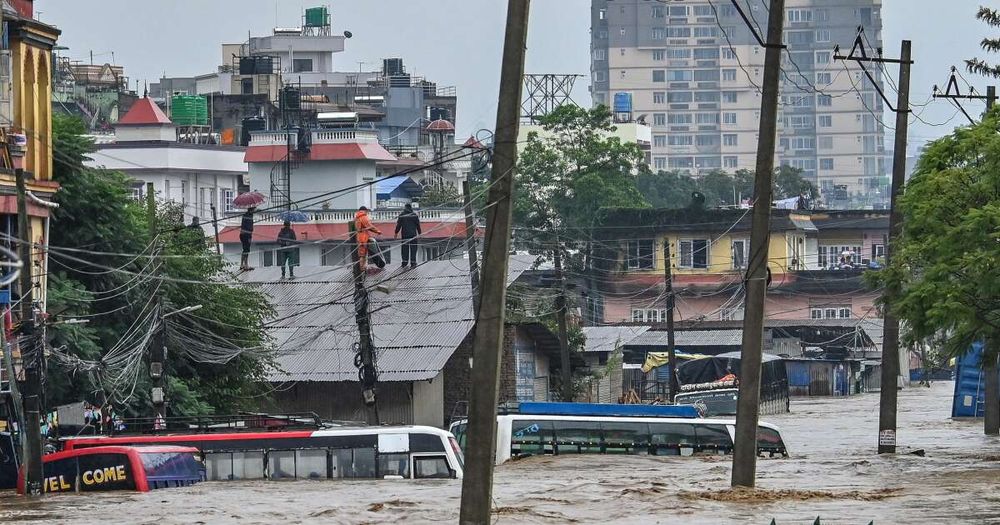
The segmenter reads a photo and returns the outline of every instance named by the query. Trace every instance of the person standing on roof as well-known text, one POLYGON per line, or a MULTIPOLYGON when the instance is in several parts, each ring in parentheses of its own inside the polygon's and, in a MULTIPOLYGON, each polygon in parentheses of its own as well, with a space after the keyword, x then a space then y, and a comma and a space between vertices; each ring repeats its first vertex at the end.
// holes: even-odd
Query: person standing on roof
POLYGON ((285 268, 287 262, 288 270, 288 274, 290 278, 294 278, 293 251, 292 245, 296 244, 297 238, 295 233, 291 226, 291 222, 287 220, 283 222, 283 227, 279 232, 277 236, 278 243, 281 248, 279 251, 279 262, 281 269, 281 278, 285 279, 285 268))
POLYGON ((255 208, 250 206, 242 216, 240 231, 240 241, 242 246, 241 263, 240 269, 245 271, 252 270, 248 263, 249 256, 252 243, 252 238, 254 227, 254 216, 255 208))
POLYGON ((404 211, 398 216, 396 225, 394 238, 398 238, 402 233, 401 256, 402 261, 401 264, 404 267, 408 265, 416 266, 416 260, 418 244, 418 236, 422 233, 419 216, 413 210, 411 204, 407 203, 404 207, 404 211))
POLYGON ((368 242, 371 238, 371 234, 381 235, 382 232, 375 227, 368 216, 368 208, 362 205, 356 213, 354 224, 355 224, 359 262, 360 266, 363 271, 367 269, 368 242))

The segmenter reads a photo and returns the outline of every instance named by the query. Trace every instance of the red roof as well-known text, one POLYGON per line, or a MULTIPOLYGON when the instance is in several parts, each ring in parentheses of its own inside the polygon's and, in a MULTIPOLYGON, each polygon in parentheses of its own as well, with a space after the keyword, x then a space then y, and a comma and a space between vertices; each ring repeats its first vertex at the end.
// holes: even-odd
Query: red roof
MULTIPOLYGON (((297 240, 301 242, 328 240, 335 240, 340 241, 349 239, 348 223, 310 223, 298 224, 294 223, 290 226, 295 231, 297 240)), ((465 222, 423 222, 421 226, 426 238, 440 239, 444 238, 465 237, 465 222)), ((257 243, 264 242, 276 242, 278 233, 283 225, 271 224, 259 224, 254 227, 253 241, 257 243)), ((220 231, 219 238, 220 243, 238 243, 240 227, 236 226, 229 226, 220 231)), ((382 232, 381 238, 388 238, 392 236, 395 226, 395 222, 377 222, 373 225, 382 232)), ((477 235, 482 233, 477 231, 477 235)))
POLYGON ((467 148, 476 149, 483 149, 484 147, 481 142, 476 139, 475 136, 470 136, 468 140, 463 143, 463 147, 467 148))
MULTIPOLYGON (((362 160, 393 161, 397 158, 387 151, 380 145, 376 143, 348 143, 346 144, 312 144, 307 160, 313 161, 332 160, 362 160)), ((284 159, 287 151, 287 145, 270 145, 268 146, 251 146, 246 149, 244 161, 248 163, 259 162, 272 163, 284 159)))
POLYGON ((154 125, 171 124, 171 121, 155 103, 146 96, 136 101, 125 115, 119 119, 117 124, 122 125, 154 125))
POLYGON ((432 121, 427 127, 426 130, 432 132, 453 132, 456 130, 454 126, 450 121, 442 119, 432 121))

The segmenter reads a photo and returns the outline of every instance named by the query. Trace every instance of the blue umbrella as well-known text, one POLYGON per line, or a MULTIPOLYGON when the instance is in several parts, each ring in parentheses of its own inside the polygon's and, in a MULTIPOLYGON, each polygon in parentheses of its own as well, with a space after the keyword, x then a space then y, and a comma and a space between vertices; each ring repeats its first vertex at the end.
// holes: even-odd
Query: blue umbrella
POLYGON ((279 213, 279 218, 283 221, 287 221, 295 223, 308 222, 309 218, 307 214, 297 210, 287 210, 279 213))

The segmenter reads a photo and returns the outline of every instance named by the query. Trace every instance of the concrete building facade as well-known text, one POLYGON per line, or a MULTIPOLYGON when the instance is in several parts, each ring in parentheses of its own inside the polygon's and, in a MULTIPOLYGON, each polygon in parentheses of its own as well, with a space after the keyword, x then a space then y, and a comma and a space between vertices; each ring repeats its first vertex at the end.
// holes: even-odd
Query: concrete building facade
MULTIPOLYGON (((651 168, 655 171, 676 170, 696 175, 718 170, 754 169, 765 53, 734 7, 727 2, 694 1, 670 4, 640 0, 592 0, 591 91, 595 104, 613 105, 616 96, 630 97, 633 114, 643 115, 652 127, 651 168)), ((779 108, 777 162, 802 169, 806 177, 816 182, 828 206, 882 207, 887 203, 881 99, 856 63, 833 60, 833 50, 838 44, 846 55, 862 26, 870 48, 881 47, 881 0, 787 0, 783 42, 788 46, 782 57, 781 95, 779 108)), ((766 31, 767 13, 763 5, 753 4, 744 10, 763 35, 766 31)), ((882 87, 882 74, 876 66, 868 69, 882 87)))

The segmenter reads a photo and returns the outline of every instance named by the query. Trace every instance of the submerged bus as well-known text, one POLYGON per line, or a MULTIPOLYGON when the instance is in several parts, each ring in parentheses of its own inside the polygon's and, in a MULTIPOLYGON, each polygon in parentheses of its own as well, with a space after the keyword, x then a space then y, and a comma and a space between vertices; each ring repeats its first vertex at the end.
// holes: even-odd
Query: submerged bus
MULTIPOLYGON (((43 492, 48 493, 62 493, 125 490, 144 492, 161 488, 188 486, 203 480, 203 466, 196 456, 198 450, 192 447, 168 446, 133 447, 126 446, 102 446, 75 450, 68 450, 43 456, 43 492)), ((24 493, 23 464, 19 471, 17 487, 19 493, 24 493)))
POLYGON ((461 451, 453 435, 438 428, 422 426, 387 426, 383 427, 340 427, 311 431, 192 433, 71 438, 64 441, 64 450, 74 450, 88 447, 112 445, 178 445, 196 447, 204 459, 207 480, 298 479, 392 479, 463 478, 463 459, 461 451))
MULTIPOLYGON (((618 412, 625 415, 589 415, 574 409, 572 415, 560 414, 560 409, 547 414, 498 414, 495 464, 499 465, 511 459, 533 455, 596 454, 663 455, 689 456, 711 454, 715 455, 732 453, 735 430, 735 420, 689 417, 650 417, 646 415, 627 416, 627 408, 619 408, 618 412)), ((787 456, 787 450, 777 426, 761 422, 758 427, 758 454, 787 456)), ((465 447, 467 419, 452 423, 450 429, 461 447, 465 447)), ((619 407, 637 406, 645 409, 649 405, 603 405, 619 407)))

